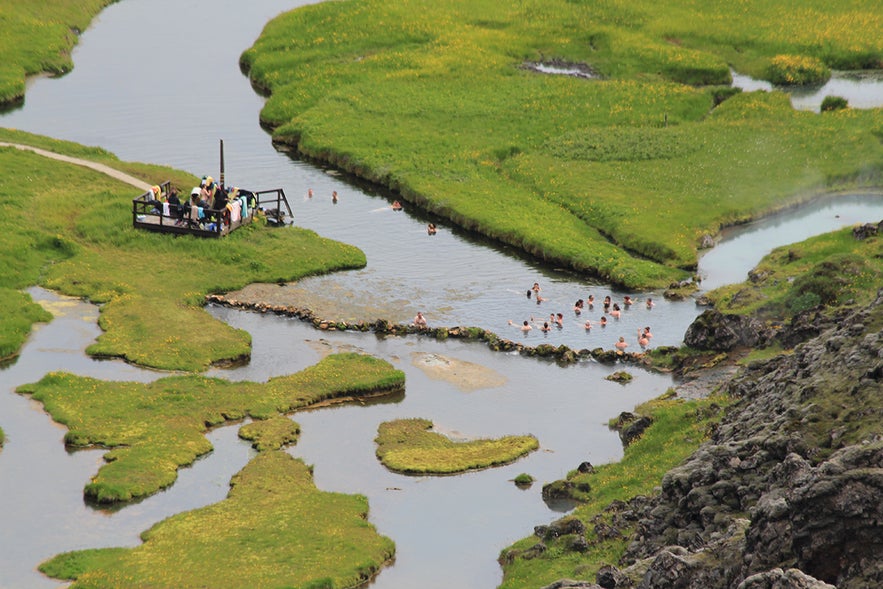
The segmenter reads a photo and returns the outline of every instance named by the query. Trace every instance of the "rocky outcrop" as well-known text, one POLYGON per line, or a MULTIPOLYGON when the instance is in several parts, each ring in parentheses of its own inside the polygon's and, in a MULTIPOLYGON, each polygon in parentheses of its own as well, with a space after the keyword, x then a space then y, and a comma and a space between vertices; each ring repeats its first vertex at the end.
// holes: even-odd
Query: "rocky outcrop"
POLYGON ((741 347, 763 346, 771 339, 773 334, 772 330, 763 323, 753 318, 742 315, 723 314, 715 309, 706 309, 688 328, 684 338, 685 344, 691 347, 703 350, 728 351, 741 347))
POLYGON ((737 587, 741 589, 814 589, 833 586, 843 589, 883 587, 883 436, 883 292, 873 304, 795 348, 793 353, 751 366, 724 386, 725 392, 739 399, 707 442, 686 461, 665 475, 659 496, 630 505, 638 524, 636 535, 625 556, 622 572, 640 589, 708 589, 737 587))

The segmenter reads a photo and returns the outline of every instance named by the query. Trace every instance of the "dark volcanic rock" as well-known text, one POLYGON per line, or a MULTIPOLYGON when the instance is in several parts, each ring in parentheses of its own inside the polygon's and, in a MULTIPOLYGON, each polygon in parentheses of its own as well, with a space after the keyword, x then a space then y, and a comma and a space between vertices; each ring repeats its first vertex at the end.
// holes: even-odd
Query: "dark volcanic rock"
MULTIPOLYGON (((664 476, 659 495, 643 503, 629 504, 618 515, 637 522, 637 530, 622 562, 630 566, 622 570, 642 589, 774 589, 819 589, 833 586, 844 589, 883 587, 883 424, 883 290, 872 305, 841 320, 787 354, 750 366, 724 386, 722 391, 738 399, 706 443, 689 458, 664 476)), ((710 339, 744 342, 744 336, 719 335, 728 330, 719 323, 710 339)), ((821 330, 826 326, 809 318, 809 323, 821 330)))
POLYGON ((707 309, 689 326, 685 334, 684 341, 688 346, 702 350, 727 351, 740 347, 750 347, 762 345, 768 341, 772 336, 771 330, 761 322, 753 318, 740 315, 730 315, 724 314, 714 309, 707 309))

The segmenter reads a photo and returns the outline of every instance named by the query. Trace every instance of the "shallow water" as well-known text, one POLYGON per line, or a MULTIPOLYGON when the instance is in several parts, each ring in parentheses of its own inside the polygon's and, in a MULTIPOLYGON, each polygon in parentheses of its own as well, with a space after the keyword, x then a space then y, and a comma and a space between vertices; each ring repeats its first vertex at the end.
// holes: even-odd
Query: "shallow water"
MULTIPOLYGON (((190 0, 128 0, 108 6, 74 51, 75 71, 61 78, 30 81, 25 105, 0 117, 0 124, 109 149, 123 159, 168 164, 200 175, 217 173, 217 139, 225 139, 227 183, 257 189, 283 187, 294 205, 296 224, 362 248, 369 260, 366 269, 280 287, 323 296, 329 313, 347 314, 363 307, 395 320, 406 320, 422 308, 432 324, 477 325, 520 339, 523 335, 506 323, 561 311, 567 319, 563 330, 525 336, 529 343, 565 343, 575 348, 603 346, 650 323, 656 344, 677 343, 698 311, 692 301, 665 302, 659 293, 630 293, 658 301, 652 312, 637 304, 616 325, 586 334, 569 308, 578 297, 626 294, 567 272, 543 268, 506 247, 494 245, 413 210, 392 212, 390 197, 375 188, 276 152, 257 120, 262 101, 236 67, 239 54, 254 41, 267 19, 302 2, 273 0, 190 0), (523 294, 537 280, 548 300, 538 307, 523 294), (424 228, 430 220, 439 225, 439 234, 429 238, 424 228), (329 198, 334 189, 341 195, 335 206, 329 198), (211 36, 223 36, 224 43, 207 43, 211 36), (143 43, 151 34, 162 41, 143 43)), ((547 506, 540 497, 541 483, 560 478, 585 459, 598 464, 621 456, 618 438, 603 425, 607 419, 665 391, 672 383, 668 377, 635 371, 635 381, 625 387, 602 379, 613 369, 586 362, 562 369, 551 363, 489 352, 484 345, 422 338, 380 338, 370 334, 317 332, 299 321, 213 307, 212 314, 253 334, 252 363, 236 370, 211 372, 224 378, 260 380, 308 367, 329 350, 358 349, 386 359, 407 373, 405 397, 363 406, 334 407, 294 416, 305 431, 291 452, 314 464, 316 482, 321 489, 363 493, 370 499, 370 520, 397 543, 397 560, 374 583, 375 588, 450 587, 486 589, 499 583, 498 550, 559 515, 566 506, 547 506), (373 439, 380 421, 411 416, 431 418, 442 430, 473 437, 533 432, 543 449, 509 466, 453 477, 406 477, 386 472, 375 459, 373 439), (464 392, 448 381, 431 378, 410 362, 414 352, 436 354, 484 365, 507 378, 502 386, 464 392), (509 480, 526 471, 541 481, 526 491, 517 489, 509 480)), ((170 514, 222 499, 230 477, 252 456, 249 446, 236 438, 236 425, 210 433, 215 452, 182 471, 171 489, 111 514, 83 505, 82 488, 100 464, 100 451, 66 453, 62 443, 64 429, 52 423, 39 406, 12 392, 16 386, 39 379, 49 370, 64 370, 105 379, 147 381, 160 375, 119 362, 89 360, 82 351, 97 335, 96 308, 37 290, 34 295, 65 311, 49 325, 38 327, 15 363, 0 371, 0 423, 8 437, 0 461, 0 587, 56 587, 32 569, 42 560, 60 551, 96 546, 135 545, 141 531, 170 514)), ((733 238, 705 255, 699 267, 706 287, 720 279, 718 269, 730 270, 747 246, 733 238)), ((849 217, 839 206, 816 220, 797 219, 796 225, 826 230, 833 214, 849 217)), ((860 216, 883 217, 878 198, 860 216)), ((773 237, 754 233, 747 243, 760 243, 773 237)), ((774 237, 786 233, 786 224, 771 228, 774 237)), ((770 245, 752 253, 758 259, 770 245)))
POLYGON ((883 107, 883 69, 872 71, 834 71, 829 81, 822 85, 803 87, 776 87, 768 81, 755 79, 748 76, 732 72, 733 81, 732 85, 745 91, 771 91, 778 90, 787 92, 795 109, 819 112, 824 98, 834 96, 845 98, 851 108, 864 109, 883 107))
POLYGON ((56 315, 50 324, 37 326, 16 361, 0 369, 0 422, 7 439, 0 455, 0 587, 11 589, 57 587, 59 582, 47 579, 35 571, 36 565, 62 551, 94 547, 138 545, 140 533, 157 521, 184 510, 218 501, 226 496, 230 477, 243 467, 252 454, 250 446, 238 439, 235 427, 220 428, 210 433, 208 437, 217 451, 197 461, 191 468, 182 469, 174 486, 145 501, 115 512, 94 508, 83 501, 83 488, 102 463, 102 450, 66 451, 62 440, 67 429, 55 423, 42 411, 42 405, 14 392, 16 387, 39 380, 51 369, 97 378, 146 382, 163 375, 117 361, 89 359, 83 351, 100 332, 97 323, 98 310, 95 306, 38 289, 31 289, 32 296, 56 315))

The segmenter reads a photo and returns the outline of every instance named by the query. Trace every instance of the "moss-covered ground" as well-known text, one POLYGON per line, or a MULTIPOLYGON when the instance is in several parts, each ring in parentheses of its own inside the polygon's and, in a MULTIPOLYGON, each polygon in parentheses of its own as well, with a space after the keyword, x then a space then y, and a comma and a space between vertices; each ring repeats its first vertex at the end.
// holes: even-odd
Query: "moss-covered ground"
POLYGON ((538 448, 538 440, 532 436, 508 436, 497 439, 484 439, 465 441, 456 441, 442 434, 432 431, 432 421, 414 418, 381 423, 378 430, 376 454, 383 464, 391 470, 407 474, 452 474, 510 463, 538 448))

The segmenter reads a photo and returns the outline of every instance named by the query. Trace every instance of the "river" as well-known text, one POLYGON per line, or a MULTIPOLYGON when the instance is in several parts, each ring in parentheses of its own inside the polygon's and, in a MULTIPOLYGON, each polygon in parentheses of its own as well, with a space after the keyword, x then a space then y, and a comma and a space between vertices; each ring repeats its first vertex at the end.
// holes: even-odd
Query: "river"
MULTIPOLYGON (((668 302, 658 293, 630 293, 641 299, 652 296, 658 303, 651 311, 637 304, 614 326, 587 334, 569 308, 578 297, 627 294, 568 272, 542 266, 516 253, 412 210, 395 213, 388 208, 392 197, 376 188, 277 152, 257 119, 264 100, 253 91, 236 64, 272 16, 304 3, 278 0, 150 0, 127 0, 109 6, 83 35, 73 55, 76 69, 60 79, 37 78, 29 82, 25 104, 0 116, 1 125, 106 148, 126 160, 166 164, 200 175, 217 175, 217 141, 225 138, 227 183, 258 189, 283 187, 294 206, 296 224, 362 248, 369 260, 366 269, 307 281, 283 288, 330 293, 321 300, 323 316, 367 311, 401 321, 423 309, 432 325, 476 325, 522 338, 506 321, 565 312, 565 327, 546 336, 531 332, 527 343, 565 343, 573 348, 610 346, 614 338, 652 324, 655 345, 680 343, 685 329, 699 311, 692 301, 668 302), (540 309, 523 292, 537 280, 547 300, 540 309), (438 236, 427 237, 424 226, 431 220, 439 226, 438 236), (341 195, 337 206, 328 198, 333 190, 341 195)), ((253 334, 253 361, 235 370, 212 370, 211 375, 261 381, 310 366, 329 350, 359 349, 386 359, 406 372, 407 390, 402 398, 366 406, 333 407, 294 415, 304 432, 291 453, 315 465, 315 481, 321 489, 366 494, 372 523, 397 543, 397 560, 372 583, 376 589, 407 587, 489 589, 501 581, 497 552, 538 525, 559 517, 568 506, 545 504, 540 495, 541 484, 560 478, 585 459, 597 464, 621 457, 619 438, 605 427, 607 419, 661 393, 673 384, 671 377, 636 371, 633 383, 624 386, 603 380, 614 369, 588 362, 562 368, 548 362, 489 352, 482 344, 419 338, 381 338, 368 334, 319 332, 296 320, 217 308, 214 315, 253 334), (375 459, 373 439, 380 421, 413 416, 431 418, 441 430, 466 437, 532 433, 540 439, 541 450, 509 466, 454 477, 406 477, 386 472, 375 459), (446 358, 475 362, 504 377, 503 384, 470 390, 433 377, 420 368, 423 361, 446 358), (540 481, 528 490, 517 489, 510 480, 525 471, 540 481)), ((97 510, 83 503, 82 488, 100 464, 101 451, 65 452, 62 428, 52 423, 40 406, 13 393, 16 386, 37 380, 51 368, 114 380, 151 380, 161 375, 116 361, 92 361, 82 352, 98 333, 95 307, 34 288, 33 295, 57 312, 54 322, 37 328, 16 362, 0 370, 0 423, 8 437, 0 458, 0 588, 57 587, 33 569, 41 561, 61 551, 99 546, 136 545, 141 531, 168 515, 222 499, 229 479, 253 454, 236 436, 237 426, 221 428, 209 434, 216 451, 181 472, 175 486, 150 498, 115 511, 97 510)), ((704 257, 700 270, 705 284, 739 280, 767 249, 784 243, 785 224, 817 232, 883 216, 880 198, 857 198, 817 205, 817 219, 741 228, 745 243, 733 235, 704 257), (741 261, 747 243, 762 245, 741 261)))

